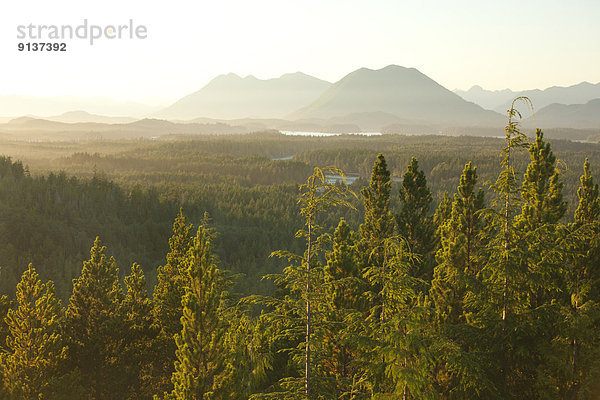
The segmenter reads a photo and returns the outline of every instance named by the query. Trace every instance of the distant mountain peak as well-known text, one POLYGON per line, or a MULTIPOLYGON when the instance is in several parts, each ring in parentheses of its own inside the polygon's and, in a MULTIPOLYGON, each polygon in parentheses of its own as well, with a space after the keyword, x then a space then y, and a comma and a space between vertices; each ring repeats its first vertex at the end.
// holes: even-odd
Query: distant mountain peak
POLYGON ((340 118, 350 115, 376 115, 382 113, 393 115, 402 120, 424 122, 435 124, 472 124, 489 123, 496 124, 501 116, 493 112, 485 111, 478 106, 464 100, 416 69, 404 67, 392 64, 380 69, 360 68, 350 73, 334 84, 313 103, 289 116, 294 119, 323 119, 340 118))
POLYGON ((256 118, 274 118, 281 117, 309 103, 315 99, 329 87, 330 83, 302 73, 284 74, 280 78, 260 79, 252 75, 242 78, 238 75, 231 73, 216 77, 201 89, 182 98, 170 106, 154 115, 162 118, 183 119, 192 119, 203 117, 223 119, 256 118))

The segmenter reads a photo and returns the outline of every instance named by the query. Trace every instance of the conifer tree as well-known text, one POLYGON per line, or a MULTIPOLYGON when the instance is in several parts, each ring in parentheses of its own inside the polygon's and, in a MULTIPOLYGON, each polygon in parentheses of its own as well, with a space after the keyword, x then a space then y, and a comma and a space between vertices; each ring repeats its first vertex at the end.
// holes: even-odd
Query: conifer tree
POLYGON ((471 383, 481 379, 477 367, 472 365, 473 361, 472 351, 476 345, 476 339, 472 314, 477 309, 469 305, 480 290, 479 273, 481 269, 484 246, 481 240, 483 225, 481 213, 484 207, 484 193, 482 189, 476 190, 477 178, 476 168, 469 162, 464 169, 452 204, 451 215, 440 228, 440 247, 436 256, 438 264, 435 268, 431 291, 431 296, 434 302, 438 331, 438 340, 448 346, 448 351, 441 355, 437 373, 435 375, 440 392, 447 394, 453 393, 459 398, 468 394, 471 383))
POLYGON ((356 339, 357 319, 362 319, 363 313, 359 311, 365 309, 363 294, 366 287, 361 274, 357 249, 357 241, 356 234, 351 229, 343 217, 334 231, 332 251, 326 253, 327 262, 324 269, 324 282, 327 289, 327 318, 326 331, 323 337, 323 347, 327 360, 324 366, 327 375, 332 376, 335 380, 335 397, 339 398, 349 394, 357 396, 362 390, 360 383, 364 375, 358 365, 360 350, 356 339))
POLYGON ((155 342, 155 350, 158 355, 153 362, 154 366, 155 383, 158 393, 169 391, 172 386, 170 378, 173 373, 174 367, 176 346, 174 336, 181 333, 182 299, 185 293, 185 288, 188 284, 188 276, 185 263, 188 252, 193 242, 192 224, 188 222, 181 208, 173 223, 173 234, 169 241, 170 251, 166 256, 166 265, 158 267, 158 281, 154 291, 154 304, 153 315, 160 331, 155 342))
POLYGON ((391 187, 390 173, 384 155, 379 153, 373 167, 369 185, 361 191, 363 197, 365 216, 359 230, 360 236, 359 253, 362 259, 364 277, 371 276, 370 281, 376 283, 371 289, 372 302, 380 307, 377 311, 381 321, 385 321, 386 311, 380 296, 386 274, 385 267, 385 241, 394 235, 395 226, 394 219, 389 208, 391 187), (380 278, 373 279, 374 274, 380 278))
POLYGON ((304 218, 304 229, 299 230, 295 236, 305 239, 305 249, 302 255, 280 250, 272 253, 272 256, 286 259, 292 263, 284 269, 284 273, 270 276, 281 290, 276 297, 259 298, 257 301, 268 306, 272 311, 264 314, 264 319, 273 324, 275 337, 273 341, 286 347, 279 352, 285 352, 287 376, 283 376, 270 391, 258 398, 315 398, 333 395, 335 382, 323 366, 325 361, 324 337, 331 337, 331 322, 328 318, 330 310, 330 295, 326 289, 322 260, 325 249, 325 243, 329 241, 329 235, 323 232, 318 220, 326 210, 339 206, 353 208, 346 198, 352 194, 345 185, 337 185, 330 175, 343 176, 342 170, 331 167, 322 169, 315 166, 314 172, 300 188, 301 192, 298 202, 301 206, 300 213, 304 218))
POLYGON ((574 216, 575 221, 578 226, 591 225, 597 223, 600 219, 600 205, 598 184, 595 184, 591 173, 589 160, 586 157, 584 164, 584 173, 580 178, 581 184, 577 191, 577 195, 579 199, 579 203, 574 216))
POLYGON ((522 247, 525 257, 520 257, 520 262, 525 264, 522 269, 527 269, 529 275, 528 280, 531 293, 530 305, 535 308, 540 307, 561 291, 562 282, 560 261, 556 259, 556 251, 557 233, 556 225, 563 216, 566 210, 566 204, 563 200, 562 191, 563 184, 560 178, 560 172, 556 166, 556 158, 551 149, 550 143, 546 143, 543 139, 543 133, 539 128, 536 132, 536 141, 529 146, 530 162, 524 175, 521 193, 523 203, 521 214, 517 218, 517 223, 522 231, 526 232, 523 238, 516 243, 522 247))
MULTIPOLYGON (((536 311, 535 294, 536 279, 532 272, 541 267, 540 259, 547 256, 549 243, 553 243, 547 233, 550 227, 546 224, 536 224, 532 230, 528 229, 528 222, 534 222, 536 218, 524 218, 524 214, 534 216, 531 200, 544 194, 524 194, 524 187, 532 188, 536 185, 517 185, 518 174, 514 167, 514 152, 531 147, 526 136, 520 131, 518 120, 521 116, 515 107, 516 101, 523 101, 532 108, 530 100, 524 96, 514 99, 509 113, 509 122, 506 128, 506 145, 503 150, 502 170, 492 188, 497 194, 496 207, 485 210, 489 218, 485 234, 488 245, 486 260, 482 269, 482 289, 477 319, 482 326, 483 339, 489 343, 487 354, 489 369, 488 380, 498 395, 504 398, 513 397, 537 397, 542 385, 548 388, 548 381, 537 380, 531 377, 542 377, 546 374, 539 369, 540 361, 544 356, 539 345, 555 334, 551 326, 543 327, 538 321, 545 319, 549 321, 556 317, 545 312, 551 310, 541 303, 536 311), (544 239, 538 236, 544 232, 544 239), (516 216, 520 208, 522 213, 516 216)), ((534 182, 539 178, 532 167, 528 167, 530 171, 528 181, 534 182)), ((535 151, 529 155, 533 159, 541 152, 535 151)), ((547 148, 540 141, 538 149, 547 148)), ((545 157, 552 153, 544 150, 545 157)))
MULTIPOLYGON (((62 381, 66 374, 67 347, 62 333, 64 313, 59 300, 54 296, 54 286, 52 282, 42 283, 31 263, 17 286, 16 298, 17 308, 8 310, 6 322, 10 330, 7 342, 8 352, 2 357, 1 364, 5 386, 9 393, 9 398, 16 399, 58 398, 65 391, 65 387, 59 387, 67 382, 62 381)), ((71 387, 72 392, 76 392, 75 388, 71 387)))
POLYGON ((73 281, 73 289, 66 315, 72 364, 80 371, 83 385, 89 397, 97 399, 104 398, 118 398, 126 391, 121 356, 123 347, 124 327, 119 313, 123 294, 118 277, 118 272, 114 258, 106 259, 105 247, 101 245, 100 239, 96 238, 90 252, 90 259, 84 262, 80 277, 73 281))
POLYGON ((10 332, 8 325, 6 324, 5 317, 7 316, 8 310, 12 308, 13 302, 9 299, 7 295, 2 295, 0 298, 0 353, 4 353, 7 349, 6 344, 6 339, 10 332))
POLYGON ((362 292, 362 282, 361 275, 358 263, 357 244, 356 234, 351 229, 343 217, 334 231, 332 251, 326 254, 327 263, 324 270, 325 274, 325 282, 329 285, 331 298, 334 307, 341 310, 346 309, 360 309, 360 304, 362 292))
POLYGON ((543 133, 539 128, 536 132, 536 141, 529 146, 530 161, 525 174, 522 189, 523 206, 521 220, 526 224, 529 229, 534 229, 543 224, 555 224, 562 218, 566 210, 566 202, 563 201, 562 192, 563 183, 560 179, 560 173, 556 166, 556 158, 551 149, 550 143, 546 143, 543 139, 543 133))
POLYGON ((192 224, 189 224, 181 208, 173 224, 173 235, 169 240, 170 252, 166 255, 167 262, 165 265, 158 268, 158 282, 154 290, 155 315, 165 336, 172 338, 175 334, 180 333, 181 329, 182 304, 181 301, 185 290, 187 275, 185 263, 187 253, 191 246, 193 241, 192 224))
POLYGON ((566 273, 566 291, 569 297, 563 309, 563 317, 567 329, 558 342, 567 344, 561 349, 557 349, 557 353, 562 351, 564 355, 559 362, 570 365, 561 389, 561 397, 566 398, 593 398, 593 393, 600 391, 600 383, 597 379, 600 373, 600 292, 600 240, 598 239, 600 231, 600 204, 598 184, 594 183, 587 157, 584 164, 584 172, 580 179, 581 184, 577 192, 579 203, 574 216, 575 221, 571 228, 572 233, 568 248, 562 248, 563 252, 572 254, 572 258, 567 262, 566 273))
POLYGON ((452 206, 451 216, 442 226, 440 231, 441 235, 440 239, 441 247, 436 256, 438 263, 436 267, 432 284, 432 296, 441 319, 452 323, 465 322, 464 297, 468 291, 474 291, 473 280, 480 271, 480 261, 482 246, 479 236, 482 226, 480 212, 484 207, 484 193, 482 189, 476 191, 477 175, 476 168, 469 162, 464 168, 452 206))
POLYGON ((225 359, 224 335, 227 329, 227 323, 223 319, 221 310, 228 281, 221 270, 216 267, 216 259, 212 252, 212 230, 207 226, 208 220, 205 218, 197 233, 184 261, 189 284, 185 288, 185 294, 182 300, 183 309, 182 322, 182 331, 176 336, 177 358, 172 378, 174 389, 169 398, 187 400, 215 399, 220 387, 219 379, 224 369, 225 359))
POLYGON ((395 216, 399 235, 406 240, 412 252, 419 255, 421 259, 416 263, 416 270, 412 272, 414 276, 428 281, 432 279, 434 262, 432 253, 435 246, 435 227, 432 216, 429 215, 432 199, 431 193, 427 185, 427 181, 424 172, 419 169, 417 159, 413 157, 404 175, 399 195, 400 201, 400 212, 395 216))
POLYGON ((120 307, 120 317, 124 325, 125 332, 122 357, 124 372, 127 382, 127 399, 150 399, 158 388, 152 386, 151 371, 149 367, 152 363, 154 357, 160 357, 161 355, 153 354, 152 342, 158 332, 152 316, 153 305, 148 296, 145 279, 142 268, 135 262, 131 268, 131 273, 124 279, 127 291, 120 307))
POLYGON ((451 216, 452 208, 452 203, 453 199, 449 196, 447 191, 445 191, 441 200, 435 212, 433 220, 436 231, 435 230, 436 253, 439 248, 439 244, 441 232, 441 228, 445 223, 451 216))

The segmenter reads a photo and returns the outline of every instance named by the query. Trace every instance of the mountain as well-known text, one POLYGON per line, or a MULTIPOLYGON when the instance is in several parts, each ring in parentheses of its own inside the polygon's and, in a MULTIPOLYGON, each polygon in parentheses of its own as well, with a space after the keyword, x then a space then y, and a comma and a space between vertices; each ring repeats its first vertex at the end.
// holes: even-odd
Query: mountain
POLYGON ((106 115, 126 117, 137 116, 144 116, 157 110, 155 107, 140 103, 131 101, 119 101, 101 97, 94 97, 88 98, 68 96, 48 97, 39 97, 15 95, 0 96, 0 116, 5 117, 33 114, 46 117, 60 114, 70 112, 74 110, 82 110, 88 113, 106 115))
POLYGON ((491 91, 483 89, 481 86, 475 85, 466 91, 462 90, 454 90, 454 92, 466 100, 479 105, 485 109, 492 110, 507 102, 512 101, 516 96, 515 92, 514 92, 509 89, 491 91))
POLYGON ((112 124, 127 123, 136 121, 137 119, 129 117, 117 117, 105 116, 96 114, 92 114, 84 111, 79 110, 75 111, 66 112, 62 114, 55 116, 44 118, 51 121, 59 122, 72 123, 90 122, 112 124))
POLYGON ((248 118, 278 118, 290 113, 313 101, 329 87, 330 83, 302 73, 298 72, 291 74, 285 74, 278 78, 262 80, 250 75, 244 78, 232 73, 216 77, 200 90, 184 97, 165 109, 155 114, 156 117, 172 119, 192 119, 202 117, 225 119, 248 118))
MULTIPOLYGON (((562 128, 585 129, 600 129, 600 98, 589 101, 584 104, 572 104, 568 105, 553 103, 535 112, 535 125, 544 128, 562 128)), ((533 125, 533 118, 530 117, 525 123, 527 125, 533 125)))
POLYGON ((471 101, 487 109, 494 110, 504 115, 511 105, 512 100, 517 97, 522 96, 528 97, 532 100, 535 110, 540 110, 545 107, 555 103, 568 105, 573 104, 584 104, 592 100, 600 97, 600 83, 594 84, 587 82, 583 82, 578 84, 566 87, 554 86, 543 90, 537 89, 515 92, 508 89, 497 91, 492 91, 486 90, 476 85, 467 91, 455 90, 455 92, 466 100, 471 101))
MULTIPOLYGON (((587 82, 583 82, 576 85, 565 87, 555 86, 542 90, 537 89, 518 92, 516 96, 528 96, 532 101, 534 106, 534 110, 540 110, 547 106, 555 103, 568 105, 573 104, 584 104, 594 99, 600 98, 600 83, 594 84, 587 82)), ((510 100, 495 108, 496 111, 505 113, 510 107, 510 100)))
POLYGON ((143 119, 127 123, 107 123, 87 122, 67 123, 25 116, 13 119, 4 124, 0 124, 0 131, 4 138, 26 140, 48 140, 99 139, 148 138, 154 138, 174 134, 178 135, 219 134, 238 134, 251 132, 251 130, 243 126, 226 124, 217 122, 213 123, 175 123, 170 121, 154 119, 143 119))
MULTIPOLYGON (((466 101, 456 94, 448 90, 414 68, 407 68, 395 65, 391 65, 379 70, 362 68, 349 74, 334 84, 314 102, 308 106, 290 115, 290 119, 339 119, 348 116, 367 118, 381 112, 387 118, 380 126, 388 125, 391 121, 390 115, 406 122, 414 123, 450 125, 500 125, 504 122, 502 116, 492 111, 483 110, 480 106, 466 101)), ((373 127, 373 117, 369 123, 373 127)))

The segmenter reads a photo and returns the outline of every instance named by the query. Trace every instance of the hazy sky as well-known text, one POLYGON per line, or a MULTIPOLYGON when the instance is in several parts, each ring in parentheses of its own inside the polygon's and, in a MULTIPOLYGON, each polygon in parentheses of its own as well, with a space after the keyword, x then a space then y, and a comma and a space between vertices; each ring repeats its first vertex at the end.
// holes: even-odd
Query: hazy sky
POLYGON ((466 89, 475 84, 491 89, 510 88, 514 90, 573 84, 585 81, 600 82, 600 0, 553 1, 463 0, 443 1, 353 0, 198 0, 192 1, 116 0, 88 1, 74 0, 4 1, 0 18, 0 94, 101 96, 157 102, 175 99, 198 89, 218 74, 233 72, 243 76, 251 74, 261 78, 277 77, 284 73, 301 71, 333 82, 359 67, 379 68, 392 64, 417 68, 449 89, 466 89), (30 53, 18 51, 17 25, 80 25, 86 17, 89 23, 103 26, 125 24, 131 20, 148 28, 145 40, 100 40, 90 46, 86 40, 67 40, 67 53, 30 53))

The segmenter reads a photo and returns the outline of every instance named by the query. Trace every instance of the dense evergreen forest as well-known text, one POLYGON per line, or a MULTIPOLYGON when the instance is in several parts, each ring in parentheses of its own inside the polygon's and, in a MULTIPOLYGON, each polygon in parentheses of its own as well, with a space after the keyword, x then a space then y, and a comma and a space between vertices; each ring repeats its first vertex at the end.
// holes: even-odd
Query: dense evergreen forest
POLYGON ((24 162, 5 157, 0 160, 1 257, 0 342, 1 397, 12 399, 50 398, 55 399, 335 399, 594 399, 600 397, 600 198, 591 170, 600 164, 599 146, 557 140, 551 147, 540 130, 528 138, 510 121, 504 138, 372 137, 297 138, 268 132, 239 136, 94 143, 2 143, 1 150, 24 162), (359 178, 349 186, 339 182, 343 172, 359 178))

